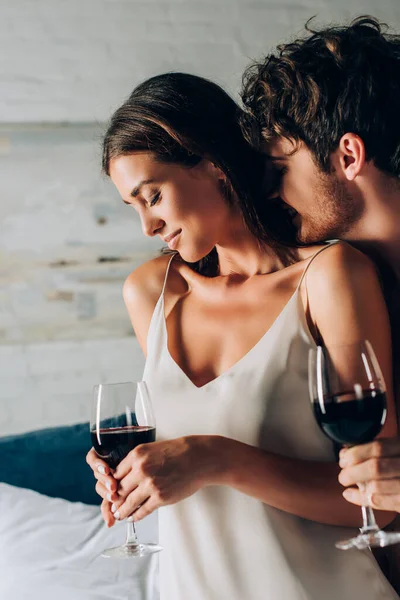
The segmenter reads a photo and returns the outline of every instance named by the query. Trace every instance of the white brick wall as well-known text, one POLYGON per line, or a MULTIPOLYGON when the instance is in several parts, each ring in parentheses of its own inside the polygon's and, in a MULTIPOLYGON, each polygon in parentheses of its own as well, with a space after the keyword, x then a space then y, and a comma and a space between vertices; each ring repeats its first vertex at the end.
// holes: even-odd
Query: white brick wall
POLYGON ((111 382, 135 380, 141 377, 144 361, 142 353, 134 337, 78 342, 51 342, 36 344, 0 346, 0 379, 1 383, 0 406, 0 430, 2 434, 21 432, 43 427, 89 420, 92 400, 92 389, 94 384, 111 382))
POLYGON ((158 245, 144 239, 133 211, 122 204, 112 186, 100 176, 99 137, 103 127, 93 124, 105 121, 138 82, 151 75, 169 70, 187 71, 210 77, 235 94, 247 62, 268 52, 272 47, 302 30, 305 20, 316 14, 319 22, 343 21, 360 14, 373 14, 400 31, 400 0, 278 0, 0 0, 0 128, 0 434, 29 430, 39 427, 84 420, 89 416, 92 384, 102 381, 117 381, 139 377, 144 364, 121 298, 122 282, 131 269, 157 251, 158 245), (98 262, 101 257, 121 258, 120 262, 98 262), (55 125, 33 126, 27 123, 46 123, 55 125))
POLYGON ((93 125, 45 126, 25 126, 0 126, 0 137, 3 141, 3 152, 0 161, 0 429, 2 434, 24 431, 40 427, 86 420, 90 412, 92 386, 97 382, 129 380, 142 376, 143 359, 131 327, 121 294, 123 281, 133 268, 158 251, 160 243, 142 237, 136 212, 124 205, 111 184, 101 176, 99 156, 102 127, 93 125), (116 262, 98 262, 110 256, 116 262))
POLYGON ((374 14, 398 28, 400 24, 400 2, 395 0, 278 0, 110 0, 0 0, 0 113, 2 121, 11 122, 42 121, 82 121, 103 120, 140 79, 167 70, 184 70, 208 76, 224 84, 233 91, 237 88, 243 69, 248 62, 300 29, 309 17, 317 14, 320 21, 341 20, 360 14, 374 14))
POLYGON ((27 343, 36 341, 117 337, 127 335, 131 328, 123 303, 121 292, 122 283, 132 269, 157 251, 161 243, 143 237, 136 213, 123 204, 113 186, 101 176, 99 160, 99 136, 102 129, 88 126, 67 126, 19 130, 3 128, 0 134, 7 143, 7 154, 3 154, 0 166, 0 343, 27 343), (112 262, 100 262, 110 258, 112 262))

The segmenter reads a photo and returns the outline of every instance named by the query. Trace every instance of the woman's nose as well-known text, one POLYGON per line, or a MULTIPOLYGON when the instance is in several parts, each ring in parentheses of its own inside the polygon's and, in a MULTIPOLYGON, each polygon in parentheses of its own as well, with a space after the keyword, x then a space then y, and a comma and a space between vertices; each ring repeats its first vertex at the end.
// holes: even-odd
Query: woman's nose
POLYGON ((163 227, 165 223, 160 219, 150 218, 152 219, 146 218, 142 218, 142 230, 144 234, 149 237, 153 237, 158 234, 163 227))

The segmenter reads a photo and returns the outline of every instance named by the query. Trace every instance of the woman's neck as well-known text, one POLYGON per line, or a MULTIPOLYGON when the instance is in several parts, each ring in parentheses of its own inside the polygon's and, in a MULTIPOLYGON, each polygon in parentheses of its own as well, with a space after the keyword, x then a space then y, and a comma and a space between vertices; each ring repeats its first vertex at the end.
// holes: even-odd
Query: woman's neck
POLYGON ((273 248, 263 245, 251 234, 243 223, 241 219, 236 220, 232 219, 231 225, 225 236, 216 246, 218 256, 219 268, 219 275, 225 277, 241 278, 246 279, 255 275, 259 275, 273 272, 281 269, 284 265, 277 255, 273 248))

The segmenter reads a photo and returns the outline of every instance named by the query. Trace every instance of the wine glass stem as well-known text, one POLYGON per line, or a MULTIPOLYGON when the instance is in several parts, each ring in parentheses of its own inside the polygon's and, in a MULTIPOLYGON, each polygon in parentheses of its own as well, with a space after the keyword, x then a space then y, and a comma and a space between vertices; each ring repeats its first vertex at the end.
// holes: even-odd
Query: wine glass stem
MULTIPOLYGON (((374 514, 372 508, 368 506, 368 500, 367 502, 365 498, 362 506, 363 525, 361 529, 361 533, 370 533, 379 531, 379 528, 376 522, 374 514)), ((365 497, 365 483, 359 483, 358 486, 361 492, 365 497)))
POLYGON ((138 541, 137 537, 133 520, 129 517, 127 520, 127 533, 125 545, 133 546, 137 546, 138 545, 138 541))

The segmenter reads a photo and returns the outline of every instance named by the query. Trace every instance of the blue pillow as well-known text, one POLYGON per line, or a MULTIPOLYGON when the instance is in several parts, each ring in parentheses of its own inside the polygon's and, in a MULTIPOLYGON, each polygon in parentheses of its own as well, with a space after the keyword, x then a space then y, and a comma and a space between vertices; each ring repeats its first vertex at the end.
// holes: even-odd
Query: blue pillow
POLYGON ((28 488, 48 496, 63 498, 73 502, 78 501, 88 504, 99 504, 101 500, 95 491, 95 479, 85 460, 86 455, 91 446, 89 423, 81 423, 76 425, 51 428, 5 437, 0 437, 0 481, 19 487, 28 488))

